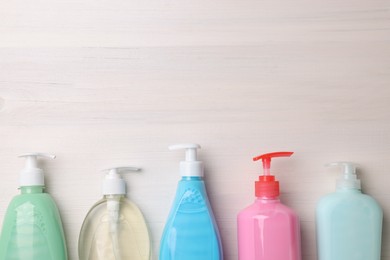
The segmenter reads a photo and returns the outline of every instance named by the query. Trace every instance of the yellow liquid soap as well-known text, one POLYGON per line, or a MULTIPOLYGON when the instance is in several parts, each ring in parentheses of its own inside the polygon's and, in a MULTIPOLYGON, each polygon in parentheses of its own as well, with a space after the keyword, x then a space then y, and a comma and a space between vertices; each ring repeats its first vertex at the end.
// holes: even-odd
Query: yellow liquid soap
POLYGON ((141 212, 137 206, 123 195, 105 195, 102 200, 98 201, 91 209, 88 213, 82 226, 79 239, 79 260, 151 260, 151 244, 148 229, 143 216, 141 212))

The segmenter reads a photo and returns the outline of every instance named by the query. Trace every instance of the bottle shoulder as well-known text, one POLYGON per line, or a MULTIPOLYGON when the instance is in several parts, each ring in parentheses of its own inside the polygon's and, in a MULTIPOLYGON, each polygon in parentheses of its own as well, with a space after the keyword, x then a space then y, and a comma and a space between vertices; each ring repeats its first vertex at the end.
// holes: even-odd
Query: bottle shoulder
MULTIPOLYGON (((119 199, 115 199, 114 201, 119 201, 119 204, 124 206, 135 207, 139 208, 138 207, 134 202, 125 197, 123 197, 119 199)), ((94 204, 91 208, 91 209, 97 207, 106 207, 109 200, 108 198, 103 197, 94 204)))
POLYGON ((51 199, 52 197, 49 193, 43 192, 41 193, 24 193, 18 194, 13 197, 13 199, 25 199, 29 198, 38 199, 47 199, 47 198, 51 199))
POLYGON ((286 215, 294 217, 298 217, 295 211, 291 208, 284 204, 279 201, 256 200, 255 200, 255 202, 254 202, 239 212, 238 218, 239 217, 251 216, 260 215, 286 215))
POLYGON ((190 180, 182 179, 178 182, 177 187, 177 192, 180 192, 190 188, 193 189, 205 190, 205 184, 203 180, 203 179, 190 180))
POLYGON ((190 225, 197 225, 200 223, 207 225, 214 225, 215 221, 213 211, 208 198, 206 191, 204 187, 203 181, 181 181, 175 196, 168 218, 167 222, 167 226, 174 225, 181 223, 193 223, 190 225))
POLYGON ((331 201, 342 201, 346 200, 351 201, 363 201, 376 203, 375 199, 369 195, 365 194, 361 192, 336 192, 338 191, 327 194, 319 199, 319 203, 323 203, 331 201))
POLYGON ((17 207, 23 204, 29 203, 32 204, 37 207, 52 206, 56 207, 56 205, 54 200, 49 193, 39 193, 37 194, 20 194, 13 197, 9 204, 9 207, 17 207))
MULTIPOLYGON (((105 198, 102 198, 93 205, 90 209, 87 214, 86 219, 98 219, 103 218, 108 214, 109 200, 105 198)), ((143 216, 139 208, 135 203, 128 199, 124 197, 119 200, 119 205, 118 209, 120 210, 121 214, 124 218, 127 218, 129 214, 132 215, 139 215, 143 216)))
POLYGON ((190 208, 202 208, 206 207, 207 208, 209 207, 209 203, 207 193, 205 189, 204 184, 196 183, 197 182, 191 183, 188 180, 187 182, 180 184, 177 190, 173 204, 173 207, 190 208))
POLYGON ((326 210, 334 208, 343 208, 347 206, 351 207, 355 206, 356 207, 363 207, 367 209, 377 210, 378 211, 382 211, 381 207, 375 199, 369 195, 359 192, 334 192, 324 196, 318 201, 317 206, 317 211, 321 211, 322 209, 326 210))

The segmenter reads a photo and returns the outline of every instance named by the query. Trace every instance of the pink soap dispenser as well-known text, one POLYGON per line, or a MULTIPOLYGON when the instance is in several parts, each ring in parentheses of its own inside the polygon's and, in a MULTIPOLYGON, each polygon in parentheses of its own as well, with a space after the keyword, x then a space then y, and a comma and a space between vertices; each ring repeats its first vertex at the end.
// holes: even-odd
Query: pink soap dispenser
POLYGON ((279 199, 279 182, 270 173, 270 168, 271 158, 276 157, 290 157, 294 152, 276 152, 265 154, 252 159, 255 161, 262 159, 264 172, 255 183, 255 193, 256 199, 254 203, 244 209, 239 213, 237 218, 238 232, 238 260, 301 260, 300 230, 300 226, 298 217, 293 210, 282 204, 279 199))

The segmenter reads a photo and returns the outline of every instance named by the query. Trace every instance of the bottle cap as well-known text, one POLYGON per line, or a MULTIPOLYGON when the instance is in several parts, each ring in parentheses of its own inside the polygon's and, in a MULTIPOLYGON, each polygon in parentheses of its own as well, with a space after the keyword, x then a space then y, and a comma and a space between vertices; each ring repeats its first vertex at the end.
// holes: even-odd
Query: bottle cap
POLYGON ((102 171, 107 172, 102 184, 102 191, 103 195, 122 195, 126 194, 126 183, 124 179, 123 180, 120 173, 132 172, 136 172, 140 171, 140 168, 133 167, 129 167, 125 166, 127 167, 117 167, 109 168, 102 171))
POLYGON ((201 149, 200 145, 196 144, 190 144, 192 143, 188 144, 181 144, 173 145, 169 147, 169 150, 174 150, 185 149, 185 155, 186 153, 185 161, 181 161, 180 164, 180 172, 182 176, 197 177, 195 176, 202 177, 203 177, 204 173, 203 164, 201 161, 197 161, 197 149, 201 149))
POLYGON ((336 181, 336 189, 361 189, 361 183, 356 174, 356 164, 351 162, 333 162, 325 165, 328 167, 339 166, 343 167, 342 168, 342 173, 338 179, 336 181))
POLYGON ((254 162, 261 159, 263 164, 263 175, 259 177, 259 180, 255 182, 255 197, 261 197, 274 198, 279 196, 279 181, 275 180, 275 176, 271 175, 270 171, 271 163, 271 159, 275 157, 287 157, 291 156, 294 152, 276 152, 272 153, 268 153, 253 158, 254 162))
POLYGON ((37 160, 39 156, 40 157, 53 159, 57 156, 54 155, 42 153, 27 153, 19 156, 19 157, 23 157, 26 158, 26 164, 24 168, 22 170, 20 174, 19 185, 20 187, 31 186, 44 186, 44 173, 42 169, 38 168, 38 164, 37 160))

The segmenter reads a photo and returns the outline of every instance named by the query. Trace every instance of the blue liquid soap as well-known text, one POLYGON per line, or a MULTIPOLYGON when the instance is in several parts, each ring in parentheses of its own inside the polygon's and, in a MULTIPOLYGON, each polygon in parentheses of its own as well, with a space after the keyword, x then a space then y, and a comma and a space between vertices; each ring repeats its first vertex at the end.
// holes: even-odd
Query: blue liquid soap
POLYGON ((196 150, 201 146, 194 144, 188 144, 184 145, 177 145, 169 147, 171 150, 180 149, 186 149, 186 161, 181 162, 180 166, 182 175, 182 179, 179 181, 176 196, 164 230, 161 242, 159 260, 223 260, 222 247, 218 229, 207 195, 205 185, 203 179, 203 166, 202 162, 196 160, 196 150))

